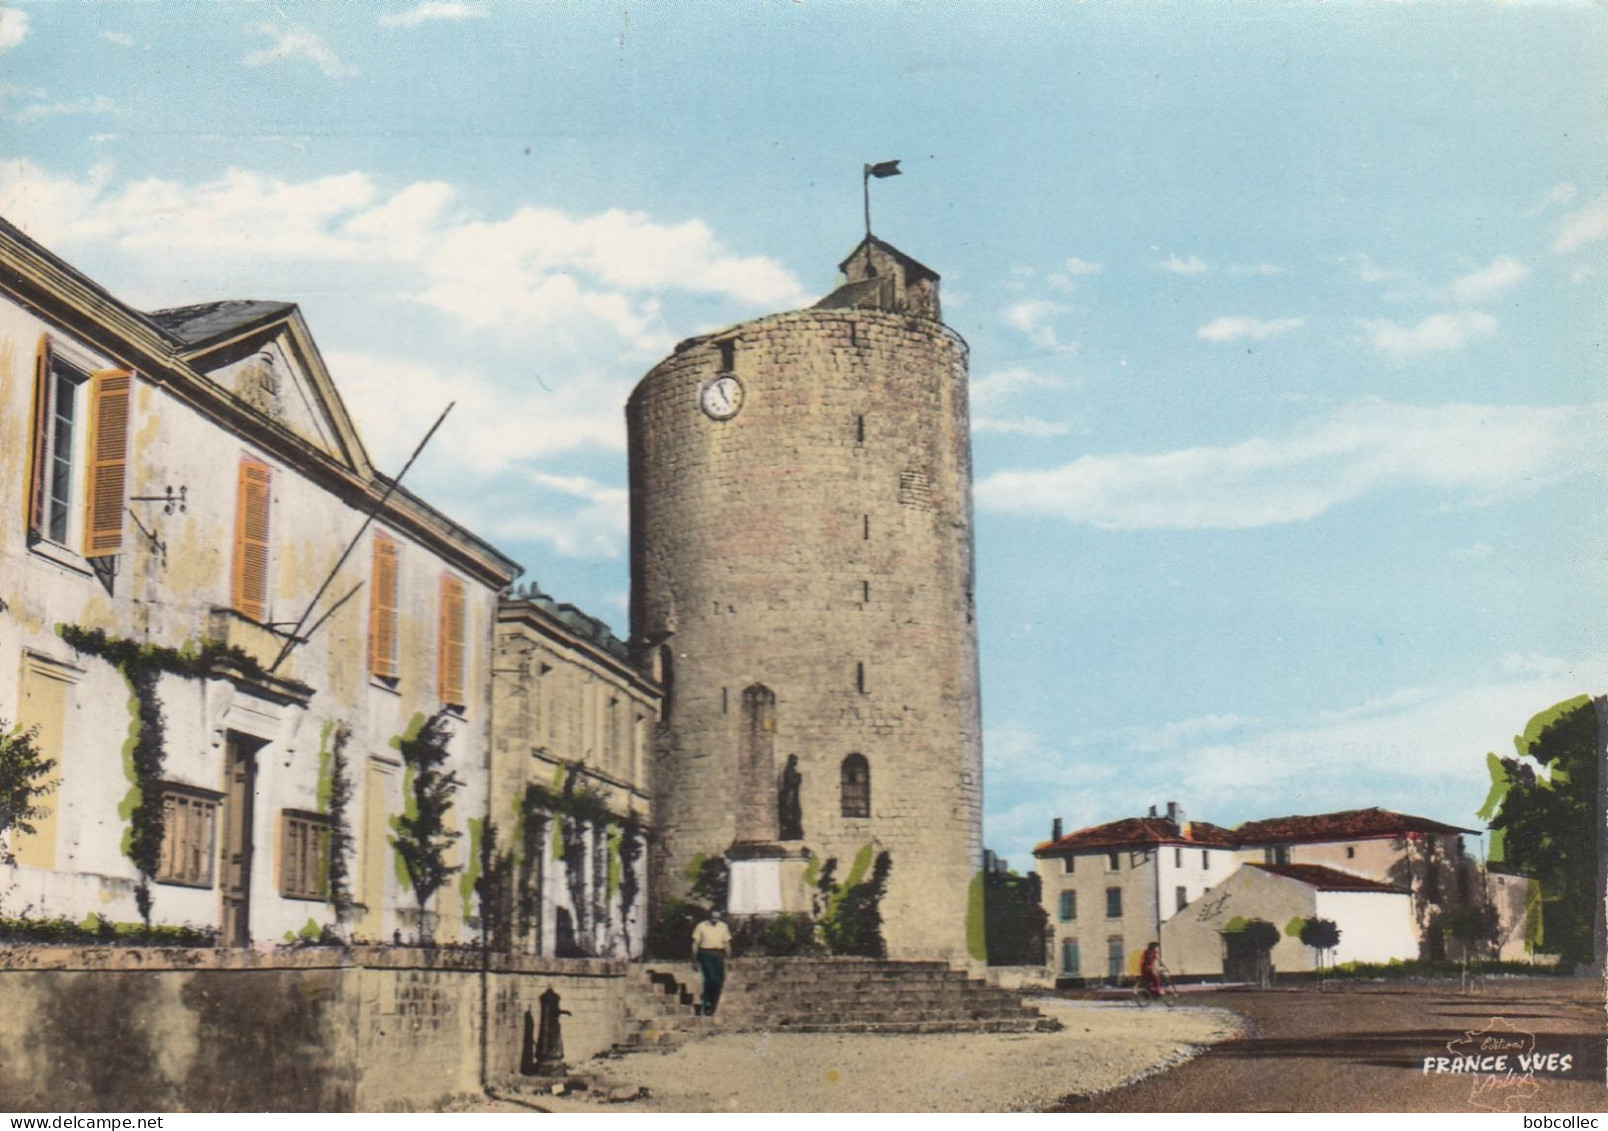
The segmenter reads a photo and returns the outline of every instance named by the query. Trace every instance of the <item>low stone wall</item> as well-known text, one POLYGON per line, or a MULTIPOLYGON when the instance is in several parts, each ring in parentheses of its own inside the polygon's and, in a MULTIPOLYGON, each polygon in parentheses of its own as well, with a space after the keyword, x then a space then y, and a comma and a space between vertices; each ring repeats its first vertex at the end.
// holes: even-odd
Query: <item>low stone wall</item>
POLYGON ((0 951, 0 1111, 426 1111, 517 1075, 527 1010, 537 1017, 539 996, 550 987, 562 996, 566 1058, 574 1064, 621 1042, 624 1032, 625 963, 607 960, 490 955, 484 966, 478 952, 365 948, 273 952, 92 947, 27 947, 0 951))

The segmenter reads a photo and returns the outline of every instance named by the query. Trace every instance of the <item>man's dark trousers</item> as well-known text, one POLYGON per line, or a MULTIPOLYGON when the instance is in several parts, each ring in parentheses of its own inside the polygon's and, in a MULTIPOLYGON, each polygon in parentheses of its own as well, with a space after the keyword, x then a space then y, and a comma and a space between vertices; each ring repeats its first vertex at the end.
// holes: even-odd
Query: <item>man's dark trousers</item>
POLYGON ((703 981, 703 987, 700 1013, 705 1016, 713 1016, 722 992, 725 975, 725 955, 718 951, 699 951, 698 959, 703 981))

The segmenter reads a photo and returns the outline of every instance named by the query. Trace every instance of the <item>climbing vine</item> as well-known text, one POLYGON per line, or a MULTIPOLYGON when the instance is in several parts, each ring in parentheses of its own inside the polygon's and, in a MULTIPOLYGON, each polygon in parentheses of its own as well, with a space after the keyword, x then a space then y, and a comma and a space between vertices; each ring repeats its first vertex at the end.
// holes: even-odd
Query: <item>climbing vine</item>
POLYGON ((320 755, 319 807, 330 819, 330 836, 327 878, 329 900, 339 917, 345 917, 355 905, 351 888, 350 859, 354 843, 348 811, 354 788, 346 747, 351 733, 345 723, 327 723, 320 755))
POLYGON ((392 741, 401 754, 408 775, 404 813, 391 819, 395 833, 390 842, 398 855, 419 907, 421 941, 429 941, 428 903, 462 866, 447 863, 448 848, 463 834, 447 825, 447 817, 460 784, 455 772, 443 768, 449 756, 448 712, 445 708, 392 741))
POLYGON ((891 855, 886 851, 875 853, 872 845, 866 844, 857 854, 841 884, 835 878, 837 860, 831 857, 824 861, 815 875, 816 894, 813 900, 816 921, 823 941, 832 954, 881 958, 886 955, 880 906, 891 870, 891 855))

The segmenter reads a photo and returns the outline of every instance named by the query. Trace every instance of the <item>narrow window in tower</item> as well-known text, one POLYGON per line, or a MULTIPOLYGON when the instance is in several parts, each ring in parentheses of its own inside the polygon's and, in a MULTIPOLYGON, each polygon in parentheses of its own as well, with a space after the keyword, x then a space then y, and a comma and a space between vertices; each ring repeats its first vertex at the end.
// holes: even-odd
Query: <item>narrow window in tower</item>
POLYGON ((726 339, 716 343, 720 354, 720 371, 726 373, 735 372, 735 339, 726 339))
POLYGON ((865 440, 865 418, 863 414, 856 417, 856 422, 857 442, 863 444, 865 440))
POLYGON ((667 723, 672 719, 675 702, 675 686, 673 652, 668 644, 660 646, 658 651, 659 667, 659 679, 662 690, 662 699, 661 716, 663 721, 667 723))
POLYGON ((862 694, 866 693, 866 680, 865 665, 863 661, 856 664, 856 687, 858 692, 862 694))
POLYGON ((870 599, 869 588, 869 580, 862 580, 862 604, 868 604, 870 599))
POLYGON ((729 689, 722 686, 721 702, 722 700, 722 714, 729 713, 729 689))
POLYGON ((846 818, 869 818, 871 814, 870 803, 870 778, 868 761, 859 753, 851 753, 842 761, 840 778, 841 815, 846 818))
POLYGON ((869 514, 863 516, 863 529, 862 536, 864 540, 869 540, 870 532, 870 523, 869 514))

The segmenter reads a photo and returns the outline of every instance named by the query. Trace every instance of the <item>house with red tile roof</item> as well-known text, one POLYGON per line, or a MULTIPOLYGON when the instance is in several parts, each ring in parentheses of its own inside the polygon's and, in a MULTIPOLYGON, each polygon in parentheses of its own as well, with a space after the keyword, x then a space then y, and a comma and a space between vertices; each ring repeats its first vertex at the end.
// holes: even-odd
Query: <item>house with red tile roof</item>
POLYGON ((1050 839, 1035 847, 1047 912, 1055 934, 1056 976, 1069 982, 1112 981, 1137 974, 1139 958, 1150 941, 1160 940, 1165 962, 1175 974, 1218 976, 1237 963, 1231 953, 1237 929, 1255 918, 1273 923, 1282 933, 1272 956, 1276 970, 1312 970, 1318 955, 1298 942, 1300 923, 1310 917, 1345 918, 1338 962, 1447 957, 1447 941, 1436 920, 1445 910, 1470 905, 1495 905, 1500 913, 1500 957, 1523 958, 1524 900, 1507 877, 1491 876, 1466 850, 1463 837, 1478 831, 1380 808, 1259 820, 1231 829, 1189 819, 1175 802, 1164 815, 1128 818, 1063 834, 1057 819, 1050 839))

